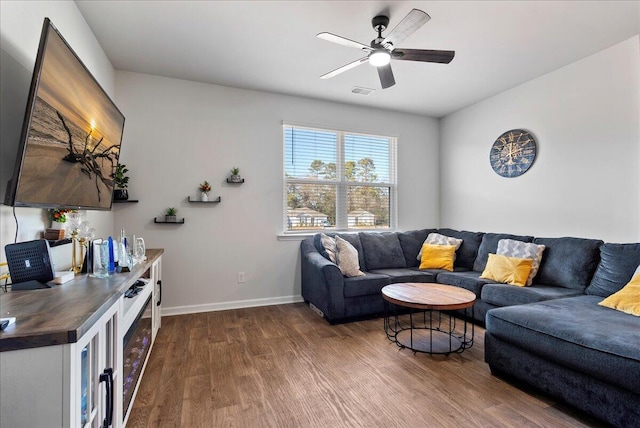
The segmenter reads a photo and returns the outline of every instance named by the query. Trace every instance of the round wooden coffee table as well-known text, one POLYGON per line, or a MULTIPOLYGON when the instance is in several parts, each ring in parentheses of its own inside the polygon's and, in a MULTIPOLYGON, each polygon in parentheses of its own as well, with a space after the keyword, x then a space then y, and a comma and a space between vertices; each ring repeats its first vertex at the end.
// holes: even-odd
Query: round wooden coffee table
POLYGON ((474 293, 465 289, 449 285, 430 283, 397 283, 388 285, 382 288, 382 293, 385 307, 384 322, 384 328, 388 338, 402 348, 407 348, 415 352, 421 352, 431 354, 449 354, 457 352, 462 352, 473 345, 474 335, 474 323, 469 329, 467 319, 473 319, 473 308, 476 298, 474 293), (459 319, 452 316, 450 311, 463 310, 463 318, 459 319))

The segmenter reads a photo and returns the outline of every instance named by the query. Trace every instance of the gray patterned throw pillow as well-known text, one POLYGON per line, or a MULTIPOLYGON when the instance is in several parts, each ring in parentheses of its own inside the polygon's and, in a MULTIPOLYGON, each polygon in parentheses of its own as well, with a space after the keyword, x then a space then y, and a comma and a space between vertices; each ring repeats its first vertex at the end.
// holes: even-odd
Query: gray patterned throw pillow
MULTIPOLYGON (((438 245, 452 245, 456 247, 456 251, 459 249, 463 241, 464 240, 451 237, 437 233, 430 233, 427 237, 423 244, 438 245)), ((417 256, 417 260, 420 261, 422 260, 422 248, 417 256)), ((454 261, 455 259, 455 252, 454 254, 454 261)))
POLYGON ((527 286, 532 285, 532 282, 538 271, 541 261, 543 252, 545 248, 545 245, 539 245, 531 243, 526 243, 521 241, 509 239, 501 239, 498 243, 497 254, 512 257, 527 259, 532 259, 533 261, 532 267, 528 278, 526 282, 527 286))

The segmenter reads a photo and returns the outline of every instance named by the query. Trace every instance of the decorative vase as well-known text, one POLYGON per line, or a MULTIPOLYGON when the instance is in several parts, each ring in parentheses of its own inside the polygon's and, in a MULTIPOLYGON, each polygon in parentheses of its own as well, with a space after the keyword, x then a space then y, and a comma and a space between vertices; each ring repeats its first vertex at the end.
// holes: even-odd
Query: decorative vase
POLYGON ((166 215, 165 217, 165 221, 168 222, 176 222, 177 218, 177 216, 173 215, 175 216, 170 216, 166 215))
POLYGON ((208 200, 208 193, 206 192, 201 192, 201 201, 203 202, 207 202, 208 200))
POLYGON ((51 220, 51 229, 62 230, 66 230, 66 223, 64 222, 59 222, 51 220))
POLYGON ((242 179, 240 175, 231 175, 230 177, 230 181, 235 183, 239 183, 243 180, 242 179))
POLYGON ((128 200, 128 193, 127 189, 114 189, 113 194, 113 199, 116 200, 128 200))

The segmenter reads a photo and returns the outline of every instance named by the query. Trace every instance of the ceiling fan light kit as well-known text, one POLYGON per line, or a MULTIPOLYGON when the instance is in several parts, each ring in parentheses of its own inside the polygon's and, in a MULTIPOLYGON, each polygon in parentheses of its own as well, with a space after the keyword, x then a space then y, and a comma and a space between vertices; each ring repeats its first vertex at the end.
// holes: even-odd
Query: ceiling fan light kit
POLYGON ((316 37, 335 43, 354 48, 367 52, 366 56, 336 69, 321 76, 322 79, 327 79, 335 76, 366 62, 377 68, 382 88, 384 89, 395 85, 395 80, 390 64, 391 59, 398 60, 440 63, 449 63, 455 57, 455 51, 412 49, 398 49, 394 47, 401 42, 430 20, 430 16, 423 11, 414 8, 384 39, 382 35, 389 23, 389 17, 381 15, 372 18, 373 29, 378 33, 378 37, 371 42, 370 46, 327 32, 319 33, 316 37))
POLYGON ((368 58, 369 62, 372 66, 378 67, 386 65, 390 63, 391 57, 390 53, 383 49, 377 49, 370 54, 368 58))

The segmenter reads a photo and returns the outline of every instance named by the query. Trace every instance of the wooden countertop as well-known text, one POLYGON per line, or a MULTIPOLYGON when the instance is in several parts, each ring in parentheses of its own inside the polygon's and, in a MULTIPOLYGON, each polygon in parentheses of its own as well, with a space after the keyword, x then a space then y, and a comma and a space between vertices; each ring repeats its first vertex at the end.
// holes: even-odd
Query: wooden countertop
POLYGON ((78 274, 72 281, 46 289, 20 291, 0 292, 0 317, 16 317, 16 322, 0 333, 0 352, 70 343, 76 342, 124 293, 163 253, 164 249, 147 249, 147 261, 135 266, 132 272, 115 274, 105 279, 94 278, 86 274, 78 274))

